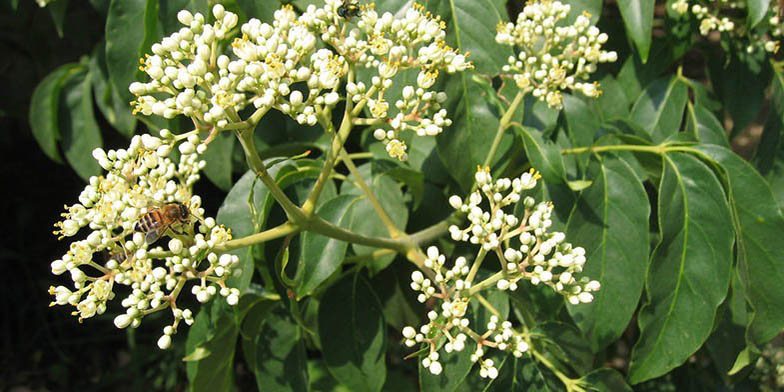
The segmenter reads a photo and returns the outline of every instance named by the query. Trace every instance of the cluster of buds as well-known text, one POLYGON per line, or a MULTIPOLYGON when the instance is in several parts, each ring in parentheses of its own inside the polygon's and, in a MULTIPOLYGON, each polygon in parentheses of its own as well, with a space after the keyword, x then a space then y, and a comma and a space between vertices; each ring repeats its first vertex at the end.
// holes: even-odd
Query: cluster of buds
POLYGON ((114 319, 116 327, 138 326, 144 316, 168 308, 172 310, 174 323, 167 327, 158 343, 161 348, 167 348, 180 320, 188 324, 193 323, 193 313, 188 309, 177 308, 175 301, 187 280, 196 279, 201 283, 195 287, 204 289, 208 294, 196 294, 199 302, 206 302, 218 289, 230 305, 239 301, 239 291, 226 287, 226 279, 234 272, 239 261, 236 256, 216 253, 215 248, 224 245, 231 237, 230 231, 204 215, 200 196, 192 194, 192 186, 200 177, 199 173, 206 163, 199 157, 207 148, 206 142, 199 139, 197 130, 180 136, 163 129, 158 138, 149 134, 133 136, 129 148, 105 151, 99 148, 93 151, 93 156, 107 174, 91 178, 79 197, 79 203, 65 207, 62 221, 57 222, 55 234, 62 238, 75 236, 83 229, 90 230, 85 239, 72 242, 67 253, 50 264, 54 275, 70 273, 73 289, 63 286, 49 288, 55 298, 51 305, 75 305, 74 315, 81 320, 106 312, 108 302, 115 297, 115 285, 128 286, 131 292, 120 302, 127 311, 114 319), (180 152, 179 161, 175 163, 169 156, 175 146, 180 152))
POLYGON ((532 170, 513 180, 506 178, 493 180, 487 168, 479 168, 475 176, 478 189, 471 194, 466 202, 457 196, 452 196, 449 201, 452 207, 467 214, 468 226, 462 229, 455 225, 450 226, 449 230, 453 240, 480 244, 483 252, 494 252, 503 265, 504 277, 496 282, 499 290, 517 290, 519 280, 529 280, 533 285, 544 284, 565 296, 571 304, 588 303, 593 300, 592 292, 600 288, 600 282, 583 277, 578 280, 575 276, 581 273, 586 260, 584 249, 564 242, 566 235, 560 232, 550 232, 553 205, 550 201, 537 203, 530 195, 522 199, 525 213, 522 219, 504 211, 505 207, 521 201, 521 192, 535 188, 540 175, 532 170), (511 239, 517 239, 521 245, 515 247, 510 245, 511 239))
POLYGON ((423 264, 426 274, 415 270, 411 275, 411 288, 418 292, 418 302, 433 303, 434 309, 428 313, 428 322, 417 329, 409 325, 402 330, 405 346, 426 345, 429 349, 421 364, 434 374, 438 374, 443 370, 440 361, 439 347, 443 343, 444 352, 463 351, 469 339, 477 344, 470 360, 480 365, 480 377, 495 378, 499 373, 492 360, 484 357, 489 348, 507 352, 519 358, 530 348, 530 338, 525 330, 517 331, 511 322, 492 315, 486 326, 473 326, 468 313, 469 305, 477 291, 493 285, 500 291, 517 290, 519 280, 529 280, 533 285, 544 284, 561 294, 572 304, 588 303, 593 300, 593 292, 600 288, 599 282, 585 277, 577 278, 586 261, 584 249, 565 242, 565 234, 558 232, 550 232, 553 204, 548 202, 536 203, 532 197, 523 197, 520 193, 535 188, 540 175, 532 170, 512 180, 507 178, 493 179, 488 168, 478 168, 475 178, 477 188, 465 202, 458 196, 450 197, 449 202, 456 209, 466 214, 469 225, 462 229, 455 225, 449 228, 453 240, 469 242, 481 246, 472 266, 465 257, 458 257, 451 268, 446 268, 446 257, 434 246, 427 249, 426 258, 423 264), (501 270, 483 283, 472 284, 479 267, 487 254, 495 254, 501 263, 501 270), (503 209, 512 207, 521 202, 526 212, 521 219, 503 209), (479 332, 476 327, 485 327, 484 332, 479 332), (517 240, 519 245, 511 246, 517 240))
POLYGON ((421 5, 415 3, 399 17, 387 12, 379 16, 372 4, 362 5, 356 21, 342 17, 339 12, 344 0, 326 0, 326 5, 320 9, 311 4, 300 18, 300 22, 316 33, 346 61, 364 68, 363 76, 367 75, 370 83, 349 81, 346 86, 347 98, 354 102, 366 102, 372 124, 382 124, 386 127, 374 130, 374 137, 384 143, 390 156, 403 160, 407 157, 407 145, 398 137, 402 131, 411 131, 420 136, 435 136, 451 123, 441 105, 446 99, 446 93, 428 90, 433 86, 440 71, 451 73, 465 70, 473 66, 466 60, 467 54, 463 54, 445 44, 445 22, 425 11, 421 5), (403 86, 402 97, 393 97, 396 112, 391 112, 387 91, 393 84, 393 79, 398 73, 410 69, 418 71, 417 84, 403 86))
POLYGON ((762 23, 750 31, 745 27, 746 15, 741 11, 746 9, 746 2, 737 0, 712 1, 708 3, 701 1, 692 1, 691 7, 689 0, 677 0, 670 6, 674 12, 680 15, 692 14, 700 22, 699 31, 702 36, 707 36, 714 32, 725 33, 733 39, 733 43, 737 45, 740 42, 744 42, 746 53, 753 53, 760 50, 770 53, 776 53, 780 46, 779 42, 784 34, 779 15, 779 5, 771 3, 762 23))
POLYGON ((600 32, 598 28, 590 24, 590 15, 584 14, 578 16, 572 25, 561 26, 558 22, 567 17, 571 6, 557 1, 544 0, 535 2, 529 2, 518 16, 516 23, 500 23, 497 27, 496 42, 515 47, 518 55, 509 57, 508 64, 503 67, 504 72, 511 73, 518 88, 545 102, 551 107, 559 109, 562 107, 562 91, 566 89, 579 91, 587 97, 597 97, 601 94, 597 83, 584 82, 597 68, 597 63, 613 62, 617 60, 617 54, 612 51, 605 51, 600 48, 608 39, 607 34, 600 32))
POLYGON ((327 0, 321 8, 311 5, 299 17, 289 4, 276 11, 271 25, 253 18, 239 28, 243 35, 231 42, 231 56, 219 53, 220 43, 237 24, 237 15, 227 11, 219 4, 213 7, 214 24, 206 24, 204 15, 181 11, 177 19, 186 26, 152 47, 153 55, 144 59, 141 69, 152 79, 146 83, 133 83, 129 90, 136 96, 135 111, 170 118, 180 114, 192 117, 205 128, 213 127, 222 128, 240 119, 236 114, 250 103, 261 113, 271 109, 279 110, 302 124, 315 125, 331 111, 341 98, 336 91, 353 66, 372 72, 365 74, 368 83, 351 80, 346 84, 347 99, 367 106, 373 124, 384 125, 389 129, 374 133, 386 146, 391 156, 406 159, 406 146, 398 137, 401 131, 410 130, 421 136, 435 136, 451 123, 441 105, 446 99, 444 92, 430 91, 440 71, 457 72, 471 67, 465 56, 444 43, 444 23, 415 4, 399 18, 387 12, 379 16, 372 4, 364 5, 355 22, 339 14, 343 0, 327 0), (398 72, 407 69, 419 69, 416 86, 405 86, 403 97, 395 101, 396 112, 390 111, 390 104, 385 95, 398 72))

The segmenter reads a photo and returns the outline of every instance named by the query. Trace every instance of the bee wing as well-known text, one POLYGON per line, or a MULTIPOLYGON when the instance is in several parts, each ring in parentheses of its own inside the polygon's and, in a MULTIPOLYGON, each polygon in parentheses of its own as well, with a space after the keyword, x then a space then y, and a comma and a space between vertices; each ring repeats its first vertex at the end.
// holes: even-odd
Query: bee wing
POLYGON ((150 231, 146 233, 145 237, 145 241, 148 245, 153 243, 161 237, 168 228, 168 227, 169 226, 166 225, 159 227, 150 231))

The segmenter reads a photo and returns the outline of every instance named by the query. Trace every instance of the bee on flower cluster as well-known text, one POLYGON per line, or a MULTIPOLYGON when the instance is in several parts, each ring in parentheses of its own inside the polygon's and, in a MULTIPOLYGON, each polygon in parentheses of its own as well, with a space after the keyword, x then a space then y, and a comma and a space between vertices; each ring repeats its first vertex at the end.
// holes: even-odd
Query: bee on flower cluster
POLYGON ((345 0, 342 4, 337 10, 337 14, 341 17, 347 19, 356 16, 360 13, 361 9, 357 2, 353 0, 345 0))
POLYGON ((152 209, 140 217, 139 221, 135 225, 134 230, 145 233, 145 243, 151 244, 161 237, 172 225, 183 223, 187 223, 191 214, 186 205, 178 202, 174 202, 165 205, 161 207, 152 209))

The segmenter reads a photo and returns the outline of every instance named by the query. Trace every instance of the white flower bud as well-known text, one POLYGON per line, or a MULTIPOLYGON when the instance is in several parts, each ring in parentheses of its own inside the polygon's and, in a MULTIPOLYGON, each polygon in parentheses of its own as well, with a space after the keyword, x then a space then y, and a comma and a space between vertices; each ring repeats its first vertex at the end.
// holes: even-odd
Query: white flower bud
POLYGON ((121 314, 114 318, 114 324, 117 328, 122 329, 126 328, 127 327, 131 324, 132 320, 132 318, 127 314, 121 314))
POLYGON ((414 328, 410 326, 407 326, 403 328, 402 333, 404 337, 408 339, 412 339, 415 337, 416 333, 415 329, 414 328))
POLYGON ((160 349, 164 350, 170 348, 172 341, 171 336, 164 334, 158 339, 157 344, 160 349))
POLYGON ((448 200, 450 205, 455 209, 459 209, 463 204, 462 199, 458 196, 456 195, 452 195, 448 200))

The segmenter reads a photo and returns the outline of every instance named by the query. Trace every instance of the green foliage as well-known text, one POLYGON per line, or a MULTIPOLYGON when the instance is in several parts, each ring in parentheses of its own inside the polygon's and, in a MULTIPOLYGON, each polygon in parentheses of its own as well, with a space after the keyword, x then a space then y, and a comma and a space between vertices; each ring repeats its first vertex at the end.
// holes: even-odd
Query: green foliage
MULTIPOLYGON (((249 130, 237 128, 211 133, 204 174, 216 188, 211 205, 219 205, 216 222, 230 228, 234 241, 249 241, 226 251, 240 257, 240 266, 229 282, 243 293, 234 309, 219 297, 200 309, 184 343, 187 379, 192 391, 232 390, 238 383, 238 363, 261 391, 353 390, 379 391, 417 384, 422 391, 627 391, 656 383, 659 376, 696 389, 733 388, 743 383, 764 346, 784 329, 784 251, 777 246, 784 229, 784 66, 780 55, 742 50, 748 42, 700 40, 699 23, 653 13, 656 7, 671 7, 673 1, 571 1, 570 24, 585 10, 609 37, 608 45, 618 52, 618 63, 599 67, 602 95, 594 99, 576 91, 563 93, 563 110, 555 110, 530 94, 518 96, 516 83, 502 68, 516 51, 495 41, 497 23, 515 21, 520 2, 493 0, 424 1, 426 9, 446 22, 446 44, 472 56, 473 69, 448 75, 435 85, 448 96, 443 105, 453 123, 434 139, 408 138, 408 161, 391 160, 384 145, 371 138, 377 124, 358 123, 341 148, 360 163, 356 169, 333 149, 342 119, 351 115, 351 104, 341 100, 330 117, 318 118, 327 133, 271 112, 249 130), (494 314, 525 333, 532 348, 518 357, 504 350, 492 353, 498 378, 480 379, 472 357, 478 347, 472 335, 463 351, 442 354, 443 372, 435 376, 421 363, 431 346, 420 342, 409 350, 400 345, 402 327, 425 317, 439 302, 417 303, 409 284, 412 268, 422 268, 426 246, 439 244, 451 267, 458 256, 477 257, 469 245, 449 241, 448 226, 465 223, 465 214, 456 213, 446 200, 454 194, 466 199, 475 186, 477 166, 488 167, 494 177, 518 177, 533 167, 545 184, 525 194, 554 201, 553 225, 564 231, 568 242, 585 249, 584 275, 602 284, 590 303, 569 303, 548 288, 521 280, 516 291, 496 291, 494 279, 468 309, 472 327, 485 328, 494 314), (712 363, 703 368, 688 365, 690 358, 712 363), (246 239, 270 233, 262 242, 246 239), (290 197, 295 209, 280 202, 290 197)), ((146 78, 138 64, 156 41, 182 27, 175 22, 180 8, 208 14, 213 1, 112 0, 104 11, 105 32, 79 62, 50 67, 31 95, 28 119, 34 140, 50 160, 69 165, 84 181, 103 172, 92 156, 94 148, 164 126, 179 135, 203 124, 181 117, 165 120, 131 112, 129 83, 146 78)), ((300 13, 316 1, 239 0, 223 4, 246 21, 252 17, 271 23, 276 9, 288 2, 300 13)), ((765 0, 749 0, 743 17, 748 28, 767 28, 774 4, 765 0)), ((49 5, 56 32, 68 35, 69 9, 84 5, 58 0, 49 5)), ((503 273, 505 257, 490 252, 473 284, 503 273)), ((405 14, 409 1, 379 0, 375 9, 405 14)), ((415 85, 416 72, 397 76, 415 85)), ((232 114, 247 121, 252 109, 232 114)), ((402 93, 397 85, 386 93, 398 98, 402 93)))

